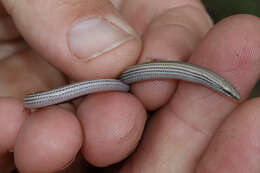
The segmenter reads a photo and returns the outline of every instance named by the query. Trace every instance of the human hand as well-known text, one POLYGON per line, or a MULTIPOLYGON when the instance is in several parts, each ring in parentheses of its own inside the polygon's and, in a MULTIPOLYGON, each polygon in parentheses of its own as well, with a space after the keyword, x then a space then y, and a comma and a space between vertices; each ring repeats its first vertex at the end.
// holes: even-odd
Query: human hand
MULTIPOLYGON (((181 82, 177 88, 176 81, 168 80, 142 82, 132 86, 132 91, 143 103, 147 110, 158 110, 156 114, 151 116, 141 142, 134 154, 122 165, 121 172, 194 172, 195 168, 199 172, 221 172, 225 171, 232 172, 251 170, 258 170, 257 160, 258 150, 257 146, 259 142, 257 116, 259 100, 248 101, 242 105, 208 89, 194 84, 181 82), (221 123, 221 128, 216 132, 221 123)), ((54 106, 37 111, 28 117, 29 112, 24 111, 21 101, 9 98, 2 98, 0 106, 1 114, 0 127, 4 130, 0 133, 2 157, 2 170, 11 168, 11 162, 6 151, 15 148, 14 156, 16 165, 21 172, 52 172, 60 170, 68 165, 74 158, 83 144, 82 153, 87 161, 97 166, 106 166, 120 161, 129 155, 135 148, 142 133, 146 118, 145 110, 140 102, 132 95, 124 93, 111 92, 107 93, 94 94, 85 98, 82 103, 75 103, 75 108, 70 105, 54 106), (81 132, 80 122, 83 128, 81 132), (73 115, 77 114, 78 119, 73 115)), ((198 1, 148 1, 133 0, 121 2, 120 12, 143 38, 143 49, 139 62, 154 60, 172 60, 189 61, 206 67, 220 74, 229 80, 236 86, 245 100, 259 76, 258 68, 259 46, 259 19, 251 16, 236 16, 225 20, 217 25, 208 33, 211 23, 206 13, 198 1)), ((67 44, 70 38, 69 29, 77 20, 95 15, 103 17, 117 25, 118 16, 107 1, 78 1, 74 3, 66 1, 34 1, 2 1, 12 16, 21 34, 28 42, 42 57, 67 75, 71 80, 80 80, 100 78, 112 78, 118 75, 128 66, 135 63, 139 55, 141 47, 140 41, 132 29, 126 28, 131 36, 120 33, 113 38, 113 42, 107 42, 99 49, 100 43, 109 32, 98 32, 90 27, 94 35, 105 34, 88 42, 89 34, 80 34, 76 40, 75 46, 85 47, 81 50, 67 44), (94 55, 98 56, 89 61, 82 58, 94 55), (80 37, 88 38, 86 42, 77 42, 80 37), (121 43, 115 48, 110 46, 117 42, 121 43), (79 54, 69 52, 77 50, 79 54), (126 41, 121 42, 122 35, 126 41), (110 51, 103 53, 106 48, 110 51), (92 52, 98 50, 98 54, 92 52)), ((16 49, 14 53, 1 61, 2 72, 0 78, 3 85, 0 91, 2 96, 23 97, 25 93, 36 89, 40 90, 65 84, 66 80, 62 74, 39 58, 37 54, 29 50, 17 52, 25 48, 24 43, 16 45, 17 41, 4 42, 16 49)), ((1 40, 10 40, 18 37, 18 32, 8 29, 4 35, 9 37, 1 40)), ((120 4, 120 1, 113 1, 114 4, 120 4)), ((75 163, 79 169, 84 169, 75 163)))

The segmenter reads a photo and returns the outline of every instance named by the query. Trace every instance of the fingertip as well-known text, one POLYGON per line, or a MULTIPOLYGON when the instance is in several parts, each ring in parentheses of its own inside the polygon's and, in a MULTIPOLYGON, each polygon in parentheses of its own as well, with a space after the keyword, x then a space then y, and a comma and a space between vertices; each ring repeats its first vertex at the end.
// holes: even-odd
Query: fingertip
MULTIPOLYGON (((144 44, 141 56, 138 62, 139 63, 154 61, 185 61, 189 58, 199 42, 211 26, 211 23, 208 16, 203 8, 198 7, 202 5, 196 1, 186 2, 183 4, 179 4, 171 8, 168 7, 165 11, 159 14, 150 22, 143 35, 144 44)), ((177 88, 176 81, 168 80, 160 80, 134 84, 132 88, 133 93, 142 101, 148 110, 154 110, 165 105, 168 101, 170 97, 174 95, 175 88, 177 88)), ((169 3, 159 3, 158 6, 165 5, 169 3)), ((151 14, 154 15, 154 10, 150 10, 151 14)))
POLYGON ((93 95, 86 98, 79 107, 78 111, 78 115, 83 127, 84 131, 85 139, 82 150, 84 156, 87 161, 96 166, 102 167, 110 165, 118 162, 122 160, 128 156, 135 148, 137 144, 140 139, 144 126, 146 118, 146 113, 144 108, 140 102, 133 96, 125 93, 110 92, 108 93, 102 93, 93 95))
POLYGON ((13 160, 13 153, 10 152, 13 151, 17 135, 22 125, 29 114, 29 111, 24 109, 23 103, 17 99, 8 97, 1 97, 0 100, 0 172, 10 172, 15 169, 15 166, 13 160))
POLYGON ((0 149, 0 153, 5 153, 9 151, 14 149, 15 141, 18 133, 22 125, 28 116, 29 115, 29 111, 25 109, 23 104, 24 103, 19 100, 18 99, 5 97, 6 98, 0 98, 0 127, 1 131, 0 136, 0 144, 1 148, 0 149))
POLYGON ((26 121, 22 127, 16 141, 14 152, 14 156, 16 165, 19 171, 24 172, 32 173, 37 172, 53 172, 58 171, 66 167, 76 156, 82 144, 82 134, 81 127, 78 120, 73 113, 64 109, 57 107, 51 107, 45 108, 38 111, 34 112, 26 121))
POLYGON ((71 64, 66 64, 67 68, 66 70, 69 76, 70 76, 75 80, 84 80, 88 79, 88 80, 100 78, 116 78, 121 73, 128 67, 135 64, 136 63, 142 47, 142 43, 141 43, 140 39, 139 39, 134 38, 130 40, 115 48, 109 52, 98 56, 93 59, 89 60, 81 60, 77 63, 73 65, 75 65, 71 70, 70 68, 71 64), (99 67, 101 68, 96 68, 99 67))
POLYGON ((218 24, 225 23, 232 23, 232 25, 236 24, 239 25, 239 23, 241 27, 248 27, 248 25, 252 25, 257 24, 259 25, 260 21, 260 18, 254 15, 248 14, 236 14, 225 18, 219 22, 218 23, 218 24), (246 25, 242 25, 241 26, 241 22, 244 22, 242 23, 246 25))
MULTIPOLYGON (((68 33, 68 45, 69 49, 74 56, 75 60, 76 60, 71 69, 67 68, 66 69, 67 74, 75 80, 79 80, 103 78, 115 78, 124 70, 129 66, 135 64, 138 58, 141 51, 142 46, 142 42, 140 38, 136 33, 120 16, 103 14, 102 16, 98 17, 83 17, 83 20, 77 19, 79 20, 76 24, 71 27, 72 29, 68 33)), ((65 65, 71 66, 71 63, 65 65)))

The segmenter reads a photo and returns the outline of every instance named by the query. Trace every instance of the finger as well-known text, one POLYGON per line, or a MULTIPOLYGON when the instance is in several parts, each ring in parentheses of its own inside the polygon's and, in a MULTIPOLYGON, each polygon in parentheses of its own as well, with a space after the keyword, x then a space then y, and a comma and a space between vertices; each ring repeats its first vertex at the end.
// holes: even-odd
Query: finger
MULTIPOLYGON (((144 47, 140 58, 138 62, 141 63, 149 61, 158 61, 162 60, 171 61, 169 60, 185 61, 191 54, 200 40, 209 29, 212 24, 205 10, 200 2, 196 0, 188 1, 171 1, 173 2, 165 1, 158 1, 154 0, 150 1, 142 1, 130 0, 124 2, 122 9, 123 12, 130 21, 138 23, 146 23, 150 21, 149 25, 143 32, 143 28, 139 28, 143 33, 144 47), (140 2, 144 7, 144 15, 147 19, 137 17, 140 13, 132 11, 139 11, 140 2), (141 21, 137 22, 136 20, 146 20, 145 22, 141 21), (156 6, 156 12, 154 11, 156 6), (125 14, 123 10, 126 10, 125 14)), ((158 80, 154 81, 148 81, 136 84, 132 86, 132 91, 144 104, 147 109, 152 110, 156 110, 167 102, 172 95, 176 88, 176 81, 170 80, 158 80)))
POLYGON ((22 53, 14 55, 0 61, 0 84, 1 82, 0 91, 1 100, 0 103, 0 124, 1 130, 0 134, 1 138, 0 143, 1 148, 0 161, 0 170, 4 172, 10 172, 10 170, 14 168, 12 154, 9 154, 8 150, 12 151, 14 146, 15 138, 25 118, 28 113, 24 111, 24 107, 23 102, 16 99, 4 98, 4 96, 8 97, 13 96, 11 97, 23 98, 25 94, 30 92, 37 91, 37 86, 39 90, 40 89, 46 89, 50 87, 56 87, 64 83, 64 79, 60 73, 52 67, 42 60, 34 53, 31 51, 27 51, 22 53))
MULTIPOLYGON (((193 172, 200 156, 207 146, 212 136, 217 128, 225 118, 239 103, 216 93, 208 88, 194 84, 181 82, 173 98, 169 104, 152 118, 143 140, 133 158, 128 162, 124 168, 124 172, 139 172, 136 170, 142 170, 142 172, 159 172, 176 172, 189 173, 193 172)), ((246 99, 254 85, 257 81, 260 73, 259 62, 260 53, 259 46, 260 25, 259 18, 247 15, 237 15, 224 20, 215 26, 198 46, 190 60, 190 62, 206 67, 218 73, 232 82, 239 90, 243 99, 246 99)))
MULTIPOLYGON (((56 70, 38 57, 36 54, 31 51, 26 51, 26 52, 15 55, 1 61, 0 64, 2 70, 0 74, 1 88, 0 90, 1 96, 13 96, 23 98, 24 94, 32 92, 38 89, 47 89, 50 87, 56 87, 60 85, 65 83, 63 76, 56 70)), ((1 125, 6 131, 2 129, 3 136, 11 140, 16 135, 15 128, 18 122, 14 121, 15 117, 18 119, 18 113, 12 117, 10 114, 5 114, 1 112, 1 117, 6 119, 0 120, 1 125), (7 121, 11 121, 8 124, 7 121), (11 134, 11 130, 14 132, 11 134)), ((17 109, 14 104, 11 104, 5 100, 0 103, 0 107, 6 108, 1 111, 7 110, 4 112, 7 112, 9 107, 10 112, 15 112, 17 109)), ((4 161, 3 159, 7 160, 8 154, 6 156, 1 158, 1 162, 4 161)), ((5 142, 2 147, 11 148, 5 142)), ((7 168, 8 164, 4 162, 4 168, 8 169, 7 168)), ((21 101, 21 106, 23 109, 23 104, 21 101)), ((10 158, 9 165, 12 164, 10 158)), ((0 140, 4 141, 8 142, 8 140, 0 140)), ((19 114, 21 116, 24 114, 19 114)))
POLYGON ((0 90, 0 96, 10 97, 14 97, 22 99, 26 94, 39 91, 57 87, 65 84, 66 80, 62 74, 54 68, 44 61, 36 54, 33 51, 29 50, 22 53, 19 53, 7 58, 0 61, 0 83, 1 81, 0 90))
POLYGON ((225 172, 233 172, 240 173, 244 172, 257 173, 260 171, 260 164, 259 166, 260 158, 260 152, 259 148, 260 140, 259 132, 260 128, 260 119, 259 115, 260 111, 260 99, 258 98, 253 100, 248 101, 233 112, 217 132, 217 133, 211 142, 205 154, 197 167, 196 171, 200 173, 205 173, 212 172, 210 173, 225 172))
POLYGON ((14 168, 13 160, 12 158, 12 154, 10 153, 14 148, 15 141, 20 128, 27 117, 29 113, 27 110, 25 110, 22 102, 16 99, 12 98, 8 98, 0 97, 0 168, 1 172, 6 173, 11 172, 14 168))
POLYGON ((0 115, 1 131, 1 151, 0 153, 6 153, 6 152, 14 149, 14 147, 15 139, 21 125, 28 115, 29 112, 23 107, 23 103, 16 99, 12 98, 7 98, 1 97, 0 100, 0 111, 1 117, 0 115))
POLYGON ((31 46, 36 50, 49 62, 64 72, 74 80, 78 80, 100 78, 110 78, 115 77, 125 69, 126 67, 135 63, 141 49, 141 42, 137 35, 134 31, 120 16, 109 0, 95 1, 97 0, 58 0, 34 1, 29 3, 25 0, 16 1, 8 0, 2 0, 3 4, 15 22, 18 29, 31 46))
POLYGON ((123 93, 114 92, 105 93, 95 94, 87 97, 81 104, 78 109, 78 115, 80 120, 83 127, 84 135, 84 142, 82 150, 84 156, 88 162, 96 166, 102 167, 110 165, 118 162, 124 159, 136 148, 137 144, 141 137, 145 123, 146 117, 146 113, 144 108, 140 102, 133 96, 129 94, 123 93))
POLYGON ((50 108, 43 109, 32 114, 25 122, 19 132, 16 142, 14 152, 15 163, 19 171, 28 173, 43 172, 49 173, 58 171, 67 167, 75 158, 82 144, 82 134, 81 127, 79 122, 72 112, 66 110, 61 108, 55 107, 48 107, 50 108))
MULTIPOLYGON (((151 0, 148 2, 145 0, 124 0, 122 4, 120 10, 122 14, 127 20, 135 29, 139 34, 141 34, 145 33, 151 22, 159 16, 168 11, 170 11, 176 8, 181 8, 186 6, 190 6, 196 8, 202 8, 202 5, 199 0, 177 0, 173 2, 174 1, 168 0, 162 1, 160 2, 155 0, 151 0)), ((211 19, 210 18, 206 19, 211 23, 211 19)))

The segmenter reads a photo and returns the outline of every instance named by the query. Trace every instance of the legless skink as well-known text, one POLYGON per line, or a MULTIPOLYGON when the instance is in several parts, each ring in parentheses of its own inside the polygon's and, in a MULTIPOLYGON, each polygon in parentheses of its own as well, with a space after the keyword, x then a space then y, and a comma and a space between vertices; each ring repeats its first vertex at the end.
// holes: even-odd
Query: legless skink
POLYGON ((240 99, 240 95, 234 86, 222 77, 211 71, 196 65, 191 64, 182 62, 172 61, 168 61, 166 62, 153 62, 136 65, 131 67, 127 70, 121 75, 119 80, 111 79, 105 79, 93 80, 76 83, 60 88, 35 94, 31 94, 27 95, 24 99, 25 106, 29 108, 38 108, 67 101, 84 95, 96 92, 108 91, 112 90, 121 91, 128 91, 129 88, 127 84, 135 83, 141 81, 152 79, 173 78, 192 82, 201 84, 208 87, 225 94, 226 95, 236 99, 240 99))
POLYGON ((172 78, 201 84, 208 87, 218 91, 226 95, 236 99, 240 99, 240 94, 233 85, 222 77, 213 72, 209 70, 196 65, 183 62, 172 61, 168 61, 164 62, 162 61, 160 62, 149 62, 134 66, 125 71, 120 77, 123 82, 127 84, 131 84, 137 82, 152 79, 172 78))
POLYGON ((126 84, 125 84, 118 80, 112 79, 99 79, 97 80, 92 80, 71 84, 64 87, 63 87, 48 91, 31 94, 27 95, 24 99, 24 103, 27 108, 38 108, 47 106, 64 102, 84 95, 97 92, 108 91, 128 91, 130 87, 126 84))

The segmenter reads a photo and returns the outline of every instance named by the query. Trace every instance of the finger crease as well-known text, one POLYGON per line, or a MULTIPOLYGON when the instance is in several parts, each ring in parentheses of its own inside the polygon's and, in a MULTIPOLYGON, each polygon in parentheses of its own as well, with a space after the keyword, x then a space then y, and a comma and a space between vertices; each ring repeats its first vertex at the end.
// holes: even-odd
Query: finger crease
MULTIPOLYGON (((207 13, 204 7, 200 4, 196 3, 197 4, 199 5, 195 5, 194 3, 186 3, 188 4, 183 4, 179 6, 169 9, 169 10, 179 8, 190 8, 194 9, 198 11, 202 14, 203 14, 209 23, 211 27, 212 25, 213 27, 213 23, 211 19, 207 13)), ((188 17, 194 18, 194 16, 190 16, 188 17)), ((196 21, 195 19, 194 21, 196 21)))
POLYGON ((182 29, 188 30, 189 32, 194 33, 194 29, 193 31, 192 27, 189 26, 184 24, 185 23, 169 23, 171 24, 166 24, 159 26, 159 28, 164 27, 178 27, 182 29))
POLYGON ((196 127, 196 125, 194 125, 190 122, 188 121, 177 113, 176 111, 171 110, 171 111, 175 117, 175 118, 181 122, 186 126, 192 130, 194 132, 196 132, 202 135, 203 136, 210 136, 210 134, 204 131, 200 128, 196 127))

